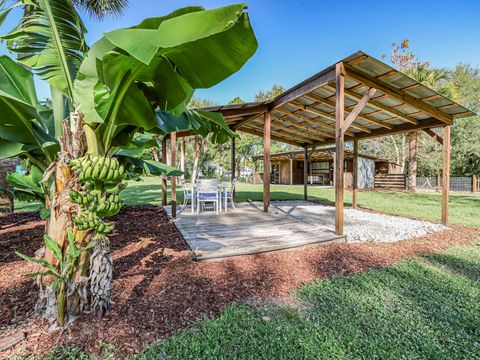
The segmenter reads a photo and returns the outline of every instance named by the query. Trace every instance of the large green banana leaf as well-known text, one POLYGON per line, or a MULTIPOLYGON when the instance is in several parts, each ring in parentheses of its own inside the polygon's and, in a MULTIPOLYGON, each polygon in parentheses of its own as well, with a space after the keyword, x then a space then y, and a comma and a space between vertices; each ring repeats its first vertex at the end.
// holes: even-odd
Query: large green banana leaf
POLYGON ((184 173, 182 171, 171 166, 152 160, 147 160, 141 159, 147 150, 143 149, 138 149, 121 149, 116 152, 115 156, 120 162, 128 165, 128 171, 135 172, 139 174, 158 175, 176 176, 180 176, 184 173))
POLYGON ((33 77, 32 73, 6 56, 0 56, 0 141, 0 158, 13 156, 28 151, 38 150, 43 153, 45 158, 49 161, 53 160, 55 155, 59 148, 56 139, 49 135, 47 126, 38 111, 37 106, 37 100, 34 87, 33 77))
MULTIPOLYGON (((85 115, 85 121, 90 124, 101 123, 96 132, 101 136, 107 150, 111 146, 113 138, 126 126, 134 126, 147 130, 159 128, 159 118, 154 109, 179 115, 183 112, 195 89, 213 86, 240 69, 256 50, 257 42, 243 5, 233 5, 223 8, 205 11, 201 8, 193 7, 181 9, 165 17, 148 19, 133 28, 117 30, 109 33, 91 48, 87 57, 82 64, 75 85, 75 98, 81 105, 81 110, 85 115)), ((227 132, 217 138, 225 139, 232 135, 225 126, 216 121, 210 121, 210 125, 202 126, 196 123, 185 126, 167 124, 176 130, 185 130, 193 128, 199 131, 211 126, 227 132)), ((187 116, 183 120, 194 120, 198 122, 205 122, 205 116, 187 116)), ((166 122, 179 121, 179 118, 163 116, 166 122)))
MULTIPOLYGON (((59 0, 20 0, 13 7, 20 7, 29 6, 29 10, 12 31, 0 37, 2 39, 7 40, 7 45, 10 51, 19 54, 18 61, 32 68, 42 78, 71 99, 73 95, 73 83, 87 48, 84 37, 86 30, 71 1, 59 0)), ((11 7, 0 13, 0 23, 10 11, 11 7)))
POLYGON ((6 178, 9 183, 15 190, 15 196, 24 200, 44 200, 45 195, 44 190, 40 184, 43 176, 43 172, 35 166, 32 166, 29 174, 13 173, 8 174, 6 178))

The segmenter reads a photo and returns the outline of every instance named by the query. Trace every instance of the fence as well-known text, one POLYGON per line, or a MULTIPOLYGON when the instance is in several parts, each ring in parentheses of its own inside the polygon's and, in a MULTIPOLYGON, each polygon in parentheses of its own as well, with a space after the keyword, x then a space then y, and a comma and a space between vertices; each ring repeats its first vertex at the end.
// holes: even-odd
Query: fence
MULTIPOLYGON (((480 178, 473 176, 471 177, 450 177, 450 191, 469 192, 480 192, 480 178)), ((443 180, 442 176, 436 176, 434 177, 417 177, 416 181, 416 185, 417 189, 428 190, 433 190, 440 191, 443 184, 443 180)))

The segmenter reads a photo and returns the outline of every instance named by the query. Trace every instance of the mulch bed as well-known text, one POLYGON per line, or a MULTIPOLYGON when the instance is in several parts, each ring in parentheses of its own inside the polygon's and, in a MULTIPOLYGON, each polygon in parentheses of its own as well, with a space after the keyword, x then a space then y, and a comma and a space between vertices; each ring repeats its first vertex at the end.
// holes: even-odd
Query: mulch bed
POLYGON ((453 226, 450 230, 406 241, 390 243, 337 244, 303 248, 297 250, 238 257, 209 262, 195 262, 176 230, 161 208, 153 206, 139 206, 124 208, 116 218, 117 229, 111 237, 112 253, 114 260, 114 304, 112 312, 101 322, 86 315, 64 330, 63 336, 58 332, 48 332, 48 325, 34 311, 37 290, 32 280, 21 277, 33 268, 14 254, 16 250, 31 256, 42 244, 44 223, 34 214, 17 214, 0 217, 0 337, 15 331, 23 331, 27 335, 25 340, 8 350, 8 354, 20 352, 32 354, 51 350, 52 346, 66 344, 94 352, 99 351, 100 346, 98 340, 114 344, 119 350, 118 356, 122 356, 141 350, 144 345, 170 335, 175 330, 189 326, 204 317, 215 317, 229 303, 272 299, 287 296, 290 291, 314 279, 351 274, 368 269, 386 267, 397 261, 427 252, 441 252, 453 245, 470 243, 480 237, 480 230, 461 226, 453 226))

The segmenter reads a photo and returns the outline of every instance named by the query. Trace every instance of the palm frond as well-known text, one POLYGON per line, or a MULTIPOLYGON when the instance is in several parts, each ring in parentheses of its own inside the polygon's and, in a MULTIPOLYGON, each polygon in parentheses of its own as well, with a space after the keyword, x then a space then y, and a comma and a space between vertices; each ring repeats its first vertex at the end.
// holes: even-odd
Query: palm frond
POLYGON ((7 40, 7 46, 10 51, 19 54, 18 61, 31 68, 38 75, 71 99, 73 95, 73 83, 85 53, 88 49, 84 37, 86 30, 74 6, 70 1, 60 0, 23 0, 17 3, 21 6, 28 6, 28 10, 22 19, 9 34, 3 35, 1 39, 7 40))
POLYGON ((121 14, 128 5, 128 0, 72 0, 75 6, 81 7, 89 13, 91 17, 99 19, 109 15, 114 15, 121 14))

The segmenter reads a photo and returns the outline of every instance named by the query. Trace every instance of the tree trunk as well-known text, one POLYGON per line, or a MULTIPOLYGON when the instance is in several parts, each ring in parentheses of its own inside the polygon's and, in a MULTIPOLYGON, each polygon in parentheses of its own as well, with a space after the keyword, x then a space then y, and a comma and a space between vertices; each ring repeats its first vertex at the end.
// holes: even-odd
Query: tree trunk
POLYGON ((159 149, 157 147, 153 147, 152 149, 151 147, 151 152, 153 157, 155 161, 160 162, 161 162, 161 160, 159 156, 159 149))
MULTIPOLYGON (((50 216, 46 223, 46 234, 55 240, 63 253, 67 250, 68 240, 68 228, 74 233, 77 246, 84 246, 91 241, 91 234, 79 231, 74 231, 72 219, 74 214, 80 211, 79 206, 69 201, 69 189, 74 189, 78 187, 75 176, 68 166, 70 160, 83 156, 85 149, 85 143, 81 126, 81 116, 75 113, 71 115, 71 129, 65 120, 62 124, 63 128, 63 135, 60 139, 61 150, 57 160, 46 172, 45 179, 54 174, 55 181, 51 182, 46 202, 46 206, 50 209, 50 216)), ((45 317, 52 322, 56 319, 60 325, 69 322, 89 308, 89 300, 87 295, 88 277, 88 251, 85 251, 75 268, 74 272, 71 277, 61 288, 65 288, 65 306, 58 306, 58 297, 52 286, 54 278, 50 276, 39 278, 39 284, 40 290, 37 308, 43 310, 45 317), (61 313, 66 310, 63 317, 61 313)), ((58 261, 51 250, 45 249, 44 259, 53 265, 58 267, 58 261)))
POLYGON ((201 153, 201 148, 202 142, 200 137, 199 136, 195 136, 195 156, 192 173, 192 178, 191 182, 194 183, 197 181, 198 171, 201 153))
POLYGON ((416 191, 417 162, 417 136, 418 136, 417 132, 410 132, 408 135, 408 174, 407 189, 410 191, 416 191))

